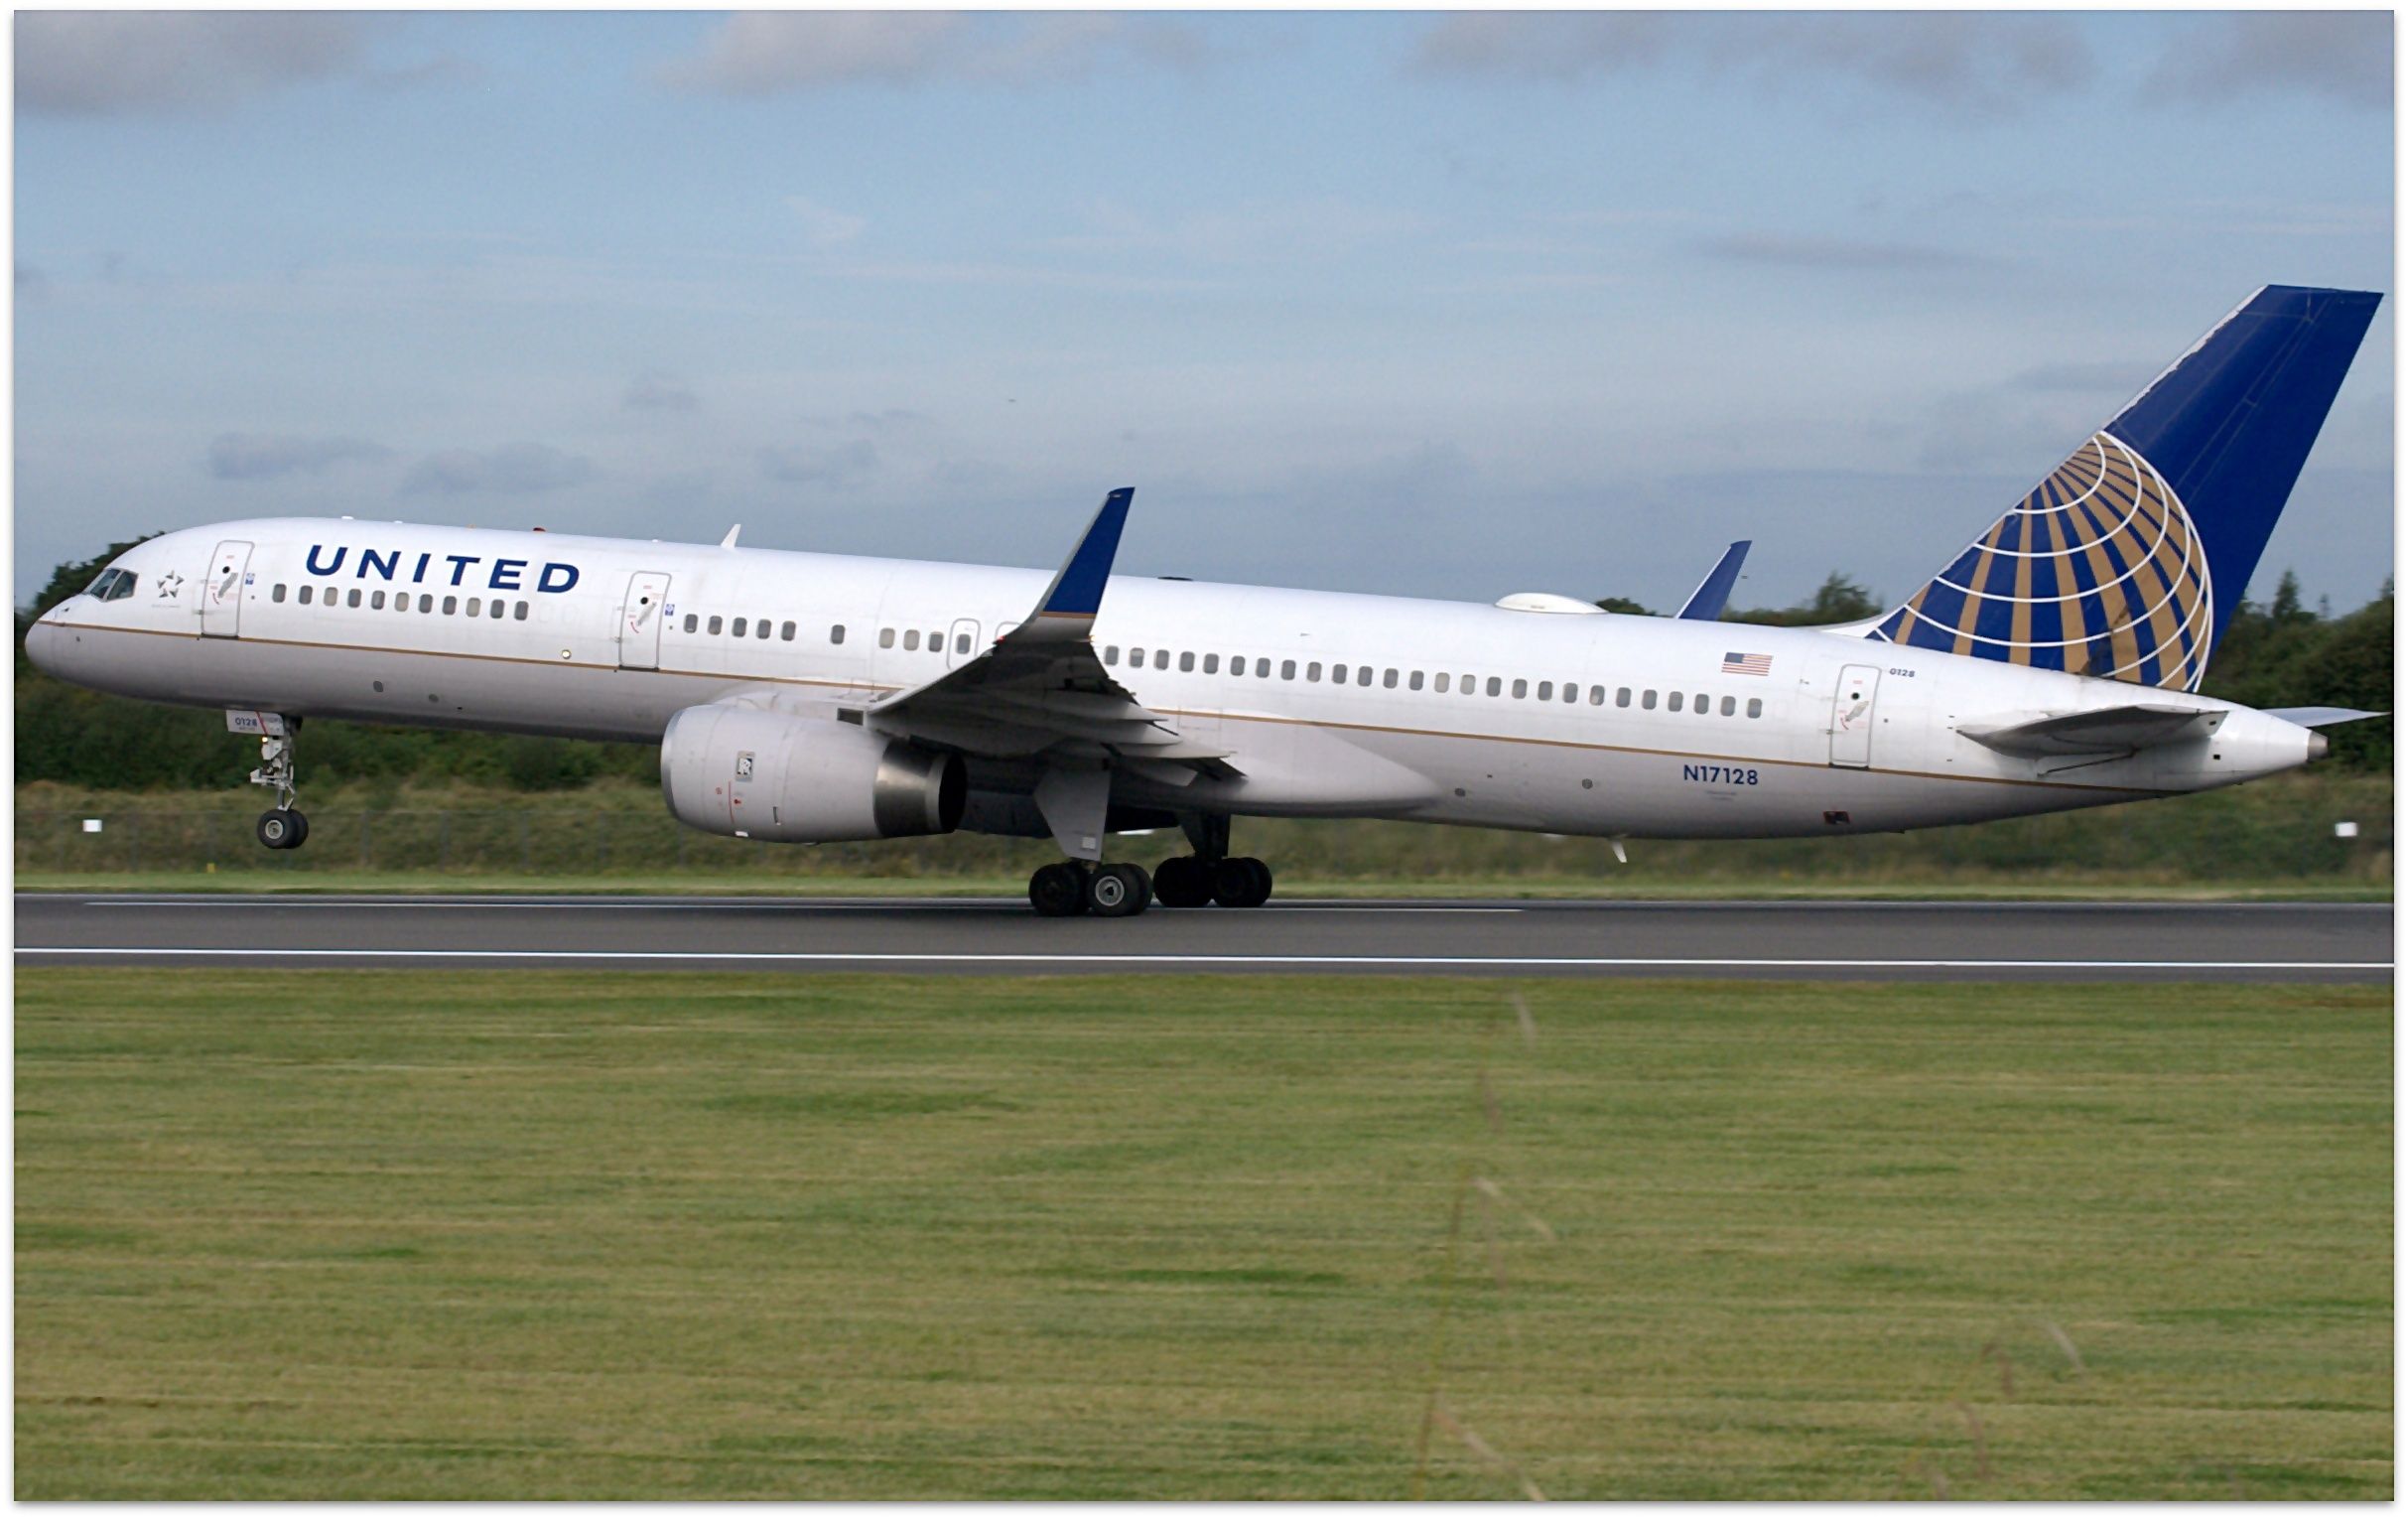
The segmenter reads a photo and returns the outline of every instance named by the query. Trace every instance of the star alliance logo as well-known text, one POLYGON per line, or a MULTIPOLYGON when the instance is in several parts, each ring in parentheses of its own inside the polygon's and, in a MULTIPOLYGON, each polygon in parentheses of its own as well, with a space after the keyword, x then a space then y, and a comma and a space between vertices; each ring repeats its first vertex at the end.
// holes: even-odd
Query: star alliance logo
POLYGON ((157 596, 163 600, 178 600, 185 577, 172 572, 159 578, 157 596))

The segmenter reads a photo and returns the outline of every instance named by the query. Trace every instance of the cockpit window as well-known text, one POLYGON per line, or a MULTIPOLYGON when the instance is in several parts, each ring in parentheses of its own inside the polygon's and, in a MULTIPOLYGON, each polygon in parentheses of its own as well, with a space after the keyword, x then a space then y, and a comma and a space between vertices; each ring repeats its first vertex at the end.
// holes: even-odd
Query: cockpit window
POLYGON ((133 573, 119 568, 112 567, 103 571, 86 590, 86 594, 105 602, 125 599, 134 593, 137 578, 133 573))

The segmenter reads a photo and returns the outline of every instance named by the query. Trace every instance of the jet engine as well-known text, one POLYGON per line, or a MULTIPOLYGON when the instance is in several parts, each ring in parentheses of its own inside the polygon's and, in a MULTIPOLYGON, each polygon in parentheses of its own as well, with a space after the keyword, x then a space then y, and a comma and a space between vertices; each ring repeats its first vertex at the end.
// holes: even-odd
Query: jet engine
POLYGON ((717 834, 792 843, 840 842, 949 833, 960 824, 967 796, 966 768, 958 756, 940 754, 843 723, 735 706, 707 705, 682 710, 670 721, 662 740, 661 768, 664 793, 672 815, 689 826, 717 834))

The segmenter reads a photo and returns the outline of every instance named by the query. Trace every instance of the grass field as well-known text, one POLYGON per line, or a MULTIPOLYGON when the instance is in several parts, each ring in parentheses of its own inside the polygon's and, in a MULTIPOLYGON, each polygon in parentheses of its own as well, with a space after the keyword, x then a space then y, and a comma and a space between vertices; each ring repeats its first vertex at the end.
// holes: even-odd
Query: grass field
POLYGON ((20 1498, 704 1496, 1455 1497, 2390 1497, 2392 1490, 2391 1000, 2386 989, 1529 983, 1526 1027, 1502 982, 1385 981, 106 972, 17 973, 16 1490, 20 1498))

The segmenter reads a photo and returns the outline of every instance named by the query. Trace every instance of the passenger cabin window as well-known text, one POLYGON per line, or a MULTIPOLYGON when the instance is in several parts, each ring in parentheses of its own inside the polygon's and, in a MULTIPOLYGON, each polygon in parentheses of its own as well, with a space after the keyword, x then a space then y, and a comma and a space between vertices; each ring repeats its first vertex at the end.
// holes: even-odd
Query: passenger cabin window
POLYGON ((421 593, 418 602, 418 612, 423 615, 431 615, 434 610, 434 598, 431 594, 421 593))
POLYGON ((690 613, 684 616, 682 627, 685 633, 691 634, 697 632, 700 622, 699 615, 690 613))
POLYGON ((932 652, 941 652, 944 646, 944 636, 942 630, 931 630, 926 637, 926 648, 932 652))
POLYGON ((1220 657, 1217 653, 1208 653, 1204 656, 1203 665, 1204 673, 1209 675, 1219 673, 1220 657))
POLYGON ((445 616, 454 616, 458 614, 459 599, 455 596, 446 595, 443 599, 442 611, 445 616))
POLYGON ((1710 715, 1710 701, 1707 693, 1697 693, 1693 700, 1693 710, 1699 715, 1710 715))
POLYGON ((370 610, 385 610, 387 595, 382 589, 370 593, 369 606, 370 610))
POLYGON ((1191 651, 1182 651, 1179 656, 1179 669, 1184 673, 1192 673, 1196 667, 1196 655, 1191 651))
POLYGON ((1518 678, 1512 682, 1512 696, 1516 699, 1525 699, 1529 693, 1529 686, 1526 679, 1518 678))
POLYGON ((970 652, 972 640, 970 634, 966 632, 956 633, 955 640, 955 654, 966 654, 970 652))
POLYGON ((1727 717, 1733 716, 1735 711, 1735 698, 1727 695, 1720 700, 1720 715, 1727 717))
MULTIPOLYGON (((272 603, 281 604, 286 601, 287 587, 281 583, 272 586, 271 597, 272 603)), ((95 590, 86 594, 96 594, 99 582, 95 582, 95 590)))
POLYGON ((355 609, 360 607, 362 603, 362 593, 357 589, 352 589, 346 595, 346 606, 355 609))
POLYGON ((1399 670, 1392 668, 1387 668, 1383 674, 1383 688, 1388 689, 1395 689, 1399 682, 1399 670))
POLYGON ((1643 710, 1654 711, 1658 704, 1658 693, 1653 688, 1643 691, 1641 703, 1643 710))
POLYGON ((1289 659, 1281 661, 1280 668, 1280 679, 1293 681, 1296 674, 1296 661, 1289 659))
POLYGON ((878 639, 878 646, 882 649, 893 648, 895 641, 895 630, 891 627, 884 627, 879 630, 878 639))
POLYGON ((513 603, 513 620, 522 621, 527 620, 529 615, 529 604, 523 600, 513 603))
POLYGON ((499 599, 494 599, 489 605, 489 619, 498 620, 504 616, 505 608, 504 602, 499 599))
POLYGON ((1673 691, 1668 694, 1667 707, 1670 712, 1677 713, 1683 710, 1684 693, 1673 691))
POLYGON ((468 598, 467 605, 467 615, 472 619, 481 615, 481 598, 468 598))
POLYGON ((1468 673, 1459 676, 1459 687, 1460 693, 1469 696, 1477 695, 1475 677, 1468 673))
POLYGON ((1306 682, 1318 683, 1322 676, 1322 665, 1317 661, 1307 663, 1305 674, 1306 682))
POLYGON ((845 640, 845 627, 841 624, 832 624, 830 632, 830 642, 834 645, 842 645, 845 640))
POLYGON ((1746 715, 1750 720, 1760 718, 1763 706, 1762 699, 1752 698, 1747 702, 1746 715))
MULTIPOLYGON (((1331 678, 1333 683, 1342 685, 1346 683, 1348 678, 1348 666, 1343 663, 1337 663, 1332 666, 1331 678)), ((1317 672, 1319 667, 1315 664, 1308 672, 1308 679, 1317 678, 1317 672)))
POLYGON ((738 617, 733 620, 731 630, 733 636, 738 638, 746 636, 747 630, 747 619, 738 617))
POLYGON ((780 623, 779 635, 781 641, 794 641, 797 634, 797 624, 791 621, 786 621, 780 623))
POLYGON ((1619 708, 1627 708, 1631 705, 1632 695, 1632 688, 1622 687, 1617 690, 1615 705, 1619 708))
POLYGON ((1270 678, 1271 661, 1267 657, 1257 658, 1255 669, 1255 675, 1259 678, 1270 678))
POLYGON ((1169 651, 1158 648, 1153 652, 1153 668, 1157 670, 1167 670, 1169 661, 1169 651))
POLYGON ((299 588, 298 601, 300 605, 312 605, 315 590, 314 586, 305 584, 299 588))
POLYGON ((1553 699, 1553 683, 1549 681, 1540 681, 1538 686, 1537 693, 1538 699, 1541 701, 1549 701, 1553 699))
POLYGON ((1374 676, 1374 668, 1368 665, 1357 666, 1356 685, 1363 687, 1369 687, 1372 683, 1374 676))
POLYGON ((1409 673, 1407 685, 1410 691, 1419 691, 1423 689, 1424 681, 1424 671, 1414 670, 1409 673))
POLYGON ((1502 681, 1500 677, 1489 677, 1486 686, 1487 694, 1491 697, 1499 696, 1502 691, 1502 681))
POLYGON ((1120 657, 1120 650, 1118 645, 1108 645, 1105 650, 1103 662, 1108 666, 1118 666, 1120 657))
POLYGON ((1450 690, 1450 674, 1446 672, 1438 672, 1433 678, 1433 691, 1438 694, 1447 694, 1450 690))
POLYGON ((768 619, 760 619, 755 621, 754 636, 756 640, 765 640, 771 636, 771 624, 768 619))
POLYGON ((1594 705, 1603 705, 1605 700, 1605 689, 1601 686, 1592 685, 1589 689, 1589 704, 1594 705))
POLYGON ((709 635, 718 636, 723 630, 723 618, 718 615, 713 615, 707 620, 706 630, 709 635))

